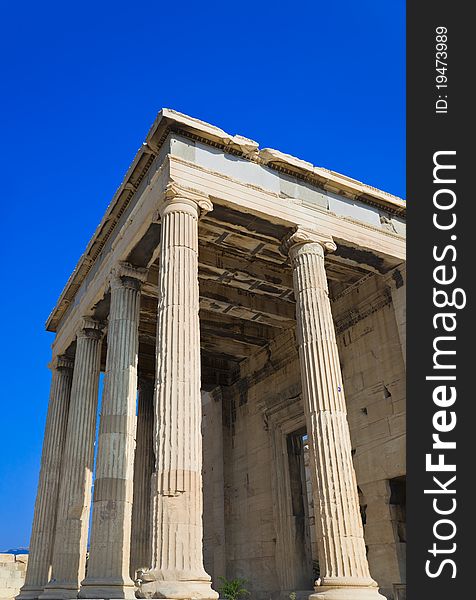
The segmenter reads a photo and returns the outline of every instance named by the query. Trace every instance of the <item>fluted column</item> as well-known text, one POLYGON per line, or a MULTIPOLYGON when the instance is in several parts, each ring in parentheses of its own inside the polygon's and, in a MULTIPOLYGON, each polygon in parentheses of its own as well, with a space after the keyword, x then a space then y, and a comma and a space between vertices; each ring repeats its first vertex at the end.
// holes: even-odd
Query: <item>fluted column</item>
POLYGON ((100 356, 102 332, 101 324, 90 318, 85 318, 81 329, 77 336, 77 340, 72 383, 70 407, 62 468, 55 539, 52 566, 52 578, 41 597, 43 599, 64 599, 75 598, 78 592, 80 579, 84 576, 86 556, 91 493, 99 377, 100 371, 100 356))
POLYGON ((53 369, 49 404, 44 437, 40 472, 29 551, 28 567, 24 584, 17 599, 22 600, 30 600, 37 599, 44 589, 49 580, 53 552, 59 487, 65 436, 67 427, 73 368, 73 361, 65 356, 59 356, 53 369))
POLYGON ((203 568, 202 483, 201 471, 202 465, 200 371, 199 293, 198 278, 198 220, 200 212, 212 210, 209 199, 173 188, 168 190, 166 200, 161 209, 161 250, 159 264, 159 284, 156 385, 154 398, 155 410, 154 430, 156 467, 152 484, 152 568, 143 575, 140 597, 185 599, 190 598, 217 598, 218 594, 211 589, 211 580, 203 568))
POLYGON ((284 250, 289 252, 293 270, 294 289, 296 300, 297 333, 301 372, 302 389, 310 447, 313 494, 321 583, 310 598, 331 600, 375 600, 382 597, 377 590, 377 585, 370 576, 359 508, 357 487, 351 452, 351 443, 337 346, 324 264, 324 251, 337 248, 332 239, 301 228, 297 229, 284 243, 284 250))
POLYGON ((87 576, 81 586, 79 598, 134 598, 134 584, 129 574, 133 481, 136 423, 138 336, 141 282, 146 279, 146 271, 123 263, 114 269, 111 279, 111 299, 107 338, 108 342, 103 396, 101 408, 90 546, 87 576))
POLYGON ((132 518, 131 552, 130 569, 131 577, 135 578, 137 571, 150 567, 151 562, 150 535, 151 479, 155 464, 153 444, 154 412, 153 406, 154 380, 140 377, 138 387, 139 392, 135 457, 134 462, 134 474, 132 518))

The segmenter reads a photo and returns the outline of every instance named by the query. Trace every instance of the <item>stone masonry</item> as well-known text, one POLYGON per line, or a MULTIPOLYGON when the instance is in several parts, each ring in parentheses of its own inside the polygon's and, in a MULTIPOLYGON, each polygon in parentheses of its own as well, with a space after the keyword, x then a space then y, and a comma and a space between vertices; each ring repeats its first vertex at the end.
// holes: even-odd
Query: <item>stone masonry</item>
POLYGON ((0 600, 12 600, 19 592, 25 581, 26 570, 28 563, 28 554, 0 554, 0 600))

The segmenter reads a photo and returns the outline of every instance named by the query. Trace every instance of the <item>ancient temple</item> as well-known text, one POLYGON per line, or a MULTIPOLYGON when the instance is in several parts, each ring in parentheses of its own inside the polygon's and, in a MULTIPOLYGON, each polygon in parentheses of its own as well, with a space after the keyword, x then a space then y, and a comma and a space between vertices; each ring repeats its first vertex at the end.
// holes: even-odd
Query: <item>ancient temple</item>
POLYGON ((47 321, 47 329, 55 334, 51 359, 52 381, 26 580, 18 598, 25 600, 143 598, 216 599, 220 576, 245 578, 253 599, 306 598, 334 600, 368 600, 405 598, 405 201, 350 178, 272 149, 260 149, 257 142, 165 108, 160 112, 47 321))

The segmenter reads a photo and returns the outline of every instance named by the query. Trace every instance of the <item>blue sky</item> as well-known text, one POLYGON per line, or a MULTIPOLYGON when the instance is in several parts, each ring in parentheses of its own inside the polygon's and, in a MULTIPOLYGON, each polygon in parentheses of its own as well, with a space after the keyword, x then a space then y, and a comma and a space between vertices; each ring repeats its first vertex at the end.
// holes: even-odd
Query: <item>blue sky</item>
POLYGON ((356 178, 401 196, 405 195, 404 67, 405 57, 404 3, 400 0, 281 2, 234 2, 44 2, 2 3, 0 23, 1 88, 0 93, 0 151, 3 254, 0 299, 3 342, 0 346, 2 400, 0 428, 0 550, 28 545, 49 390, 48 364, 53 334, 45 333, 43 324, 160 107, 173 108, 258 141, 262 147, 273 147, 356 178))

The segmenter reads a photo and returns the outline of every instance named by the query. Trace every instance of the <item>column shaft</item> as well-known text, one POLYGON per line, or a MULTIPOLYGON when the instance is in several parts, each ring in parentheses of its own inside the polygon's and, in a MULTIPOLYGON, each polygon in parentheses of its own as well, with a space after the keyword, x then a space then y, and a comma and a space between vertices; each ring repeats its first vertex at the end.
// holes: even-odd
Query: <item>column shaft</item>
POLYGON ((316 598, 342 599, 351 598, 378 598, 377 586, 370 576, 359 508, 357 487, 351 452, 351 443, 337 346, 324 264, 324 247, 334 250, 335 246, 331 240, 324 241, 309 233, 298 229, 287 241, 293 269, 294 288, 296 299, 297 334, 301 369, 302 387, 310 449, 317 540, 321 575, 321 586, 316 587, 316 598))
POLYGON ((131 553, 130 569, 131 577, 135 578, 137 571, 147 569, 151 563, 150 533, 151 505, 151 479, 154 468, 153 433, 154 418, 153 399, 154 388, 153 380, 139 379, 139 392, 136 443, 136 448, 134 464, 134 475, 132 517, 131 553))
POLYGON ((218 598, 216 592, 212 591, 210 578, 203 568, 202 483, 201 469, 202 465, 200 372, 199 291, 198 280, 198 220, 199 204, 187 198, 175 197, 162 209, 161 250, 159 268, 159 286, 154 438, 155 442, 156 470, 153 477, 152 556, 152 569, 144 574, 140 592, 143 597, 186 598, 218 598))
POLYGON ((101 329, 99 323, 91 319, 84 319, 83 329, 78 333, 72 384, 70 408, 61 476, 57 522, 52 565, 52 578, 41 597, 43 599, 59 599, 75 598, 78 592, 80 579, 84 576, 85 568, 90 507, 99 378, 100 370, 101 329))
POLYGON ((49 404, 45 430, 37 495, 30 542, 28 567, 24 584, 19 595, 19 600, 30 600, 37 599, 44 589, 49 580, 55 534, 58 498, 64 443, 68 419, 73 368, 73 361, 67 357, 59 356, 53 370, 49 404))
POLYGON ((111 300, 107 339, 108 341, 105 378, 100 421, 88 570, 86 579, 82 583, 79 598, 134 598, 134 584, 129 574, 133 481, 136 423, 138 337, 141 279, 145 279, 145 271, 122 264, 114 271, 111 281, 111 300))

